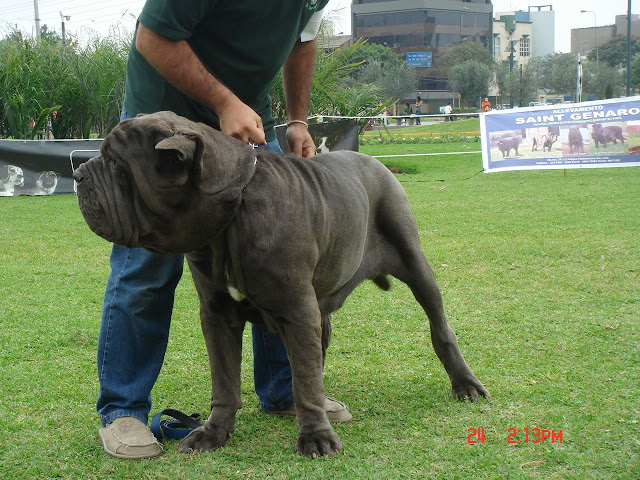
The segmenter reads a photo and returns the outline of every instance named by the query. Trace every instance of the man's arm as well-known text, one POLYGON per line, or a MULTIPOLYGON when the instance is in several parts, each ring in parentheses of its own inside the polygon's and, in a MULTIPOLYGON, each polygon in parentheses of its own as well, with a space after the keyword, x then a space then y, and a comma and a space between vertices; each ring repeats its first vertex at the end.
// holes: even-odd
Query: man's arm
POLYGON ((215 112, 219 117, 221 131, 242 141, 260 144, 266 144, 262 122, 260 116, 252 109, 241 101, 237 96, 214 77, 204 66, 185 40, 175 41, 158 34, 140 23, 137 30, 136 48, 149 63, 171 84, 185 94, 215 112))
MULTIPOLYGON (((303 42, 297 41, 282 68, 282 77, 289 122, 296 120, 306 121, 310 102, 316 55, 316 41, 314 40, 303 42)), ((306 126, 300 123, 290 123, 287 129, 287 140, 292 153, 307 158, 314 156, 316 148, 306 126)))

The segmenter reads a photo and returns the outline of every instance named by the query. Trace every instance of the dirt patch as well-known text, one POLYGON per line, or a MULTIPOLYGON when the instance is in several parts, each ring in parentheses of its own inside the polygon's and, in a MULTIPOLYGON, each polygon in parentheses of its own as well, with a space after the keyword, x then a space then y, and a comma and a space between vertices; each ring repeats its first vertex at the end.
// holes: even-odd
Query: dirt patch
POLYGON ((396 166, 387 166, 387 167, 392 173, 397 174, 404 174, 405 172, 400 168, 396 166))

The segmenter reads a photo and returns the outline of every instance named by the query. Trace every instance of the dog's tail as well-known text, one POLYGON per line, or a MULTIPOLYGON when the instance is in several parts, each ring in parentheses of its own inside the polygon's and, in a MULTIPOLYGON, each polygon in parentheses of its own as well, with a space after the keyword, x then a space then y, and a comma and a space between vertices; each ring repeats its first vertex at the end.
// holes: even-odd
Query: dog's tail
POLYGON ((391 283, 387 275, 380 274, 371 279, 378 287, 386 291, 390 290, 391 284, 391 283))

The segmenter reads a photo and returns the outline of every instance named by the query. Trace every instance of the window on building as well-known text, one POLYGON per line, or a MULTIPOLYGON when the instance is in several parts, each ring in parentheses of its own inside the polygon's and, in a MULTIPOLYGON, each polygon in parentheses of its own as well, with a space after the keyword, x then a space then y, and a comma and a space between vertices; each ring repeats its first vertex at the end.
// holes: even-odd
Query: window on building
POLYGON ((520 46, 520 56, 525 57, 531 56, 530 55, 530 38, 527 36, 523 36, 519 42, 520 46))
POLYGON ((501 56, 500 46, 501 45, 500 38, 500 37, 496 35, 494 38, 493 48, 494 56, 499 57, 501 56))
POLYGON ((429 16, 436 18, 434 23, 442 25, 460 25, 461 23, 460 13, 452 11, 443 11, 429 10, 429 16))
POLYGON ((462 26, 467 27, 475 27, 476 25, 476 21, 477 15, 473 14, 462 13, 462 26))
POLYGON ((481 28, 486 28, 487 30, 490 26, 490 16, 488 15, 478 15, 477 18, 477 26, 481 28))

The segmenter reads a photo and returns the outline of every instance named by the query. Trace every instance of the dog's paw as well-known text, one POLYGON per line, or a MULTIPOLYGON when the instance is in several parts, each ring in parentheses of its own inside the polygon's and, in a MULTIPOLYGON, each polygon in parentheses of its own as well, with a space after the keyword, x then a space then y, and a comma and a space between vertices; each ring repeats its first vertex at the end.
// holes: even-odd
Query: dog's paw
POLYGON ((475 401, 479 401, 481 397, 486 398, 490 398, 490 395, 488 391, 480 381, 474 376, 471 377, 454 383, 453 382, 450 397, 462 401, 466 400, 475 401))
POLYGON ((326 430, 309 433, 300 433, 297 440, 296 447, 296 453, 314 458, 325 456, 332 457, 342 449, 342 442, 332 429, 326 430))
POLYGON ((205 425, 194 430, 179 443, 179 453, 198 453, 219 448, 225 445, 227 441, 231 436, 231 432, 224 428, 214 425, 210 425, 208 421, 205 425))

